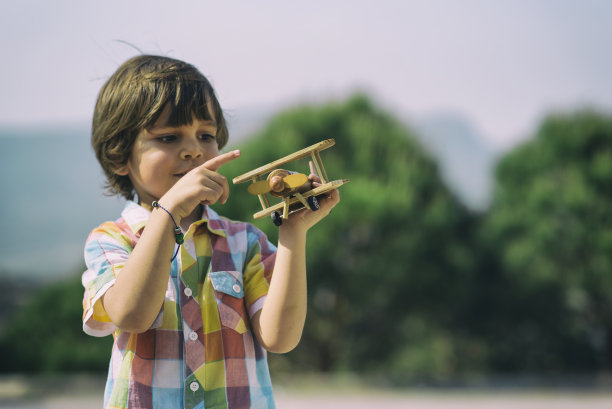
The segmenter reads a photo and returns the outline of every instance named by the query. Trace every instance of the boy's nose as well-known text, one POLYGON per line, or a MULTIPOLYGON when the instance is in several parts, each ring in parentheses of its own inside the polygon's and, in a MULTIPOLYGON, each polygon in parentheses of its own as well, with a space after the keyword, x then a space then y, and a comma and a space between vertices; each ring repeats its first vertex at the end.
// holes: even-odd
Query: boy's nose
POLYGON ((201 150, 200 146, 197 141, 193 141, 189 138, 188 140, 185 140, 181 147, 181 151, 180 154, 182 159, 190 160, 193 159, 200 158, 203 154, 201 150))

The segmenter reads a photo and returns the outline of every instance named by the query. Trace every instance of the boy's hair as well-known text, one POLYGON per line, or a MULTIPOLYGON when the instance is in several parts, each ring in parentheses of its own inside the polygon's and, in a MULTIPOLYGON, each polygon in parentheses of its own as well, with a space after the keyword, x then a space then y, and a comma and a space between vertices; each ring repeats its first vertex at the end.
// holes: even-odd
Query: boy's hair
POLYGON ((149 55, 141 55, 130 59, 121 65, 103 86, 98 96, 92 122, 92 146, 107 178, 106 188, 110 195, 120 194, 129 200, 134 199, 134 188, 128 176, 120 176, 115 172, 127 163, 136 137, 140 131, 153 126, 166 106, 170 106, 169 126, 179 126, 191 124, 194 115, 201 120, 212 120, 216 122, 217 129, 216 140, 220 150, 228 141, 228 132, 222 110, 209 81, 193 66, 182 61, 166 57, 149 55))

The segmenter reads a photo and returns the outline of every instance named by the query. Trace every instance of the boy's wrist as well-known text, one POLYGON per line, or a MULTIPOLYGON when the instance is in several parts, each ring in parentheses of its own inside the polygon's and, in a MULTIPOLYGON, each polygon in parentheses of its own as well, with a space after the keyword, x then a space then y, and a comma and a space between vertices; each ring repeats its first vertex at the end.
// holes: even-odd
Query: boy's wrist
POLYGON ((285 242, 287 243, 304 241, 305 242, 308 229, 304 225, 300 224, 296 224, 292 225, 288 224, 286 225, 284 224, 279 227, 279 242, 285 242))
POLYGON ((175 222, 179 225, 184 217, 186 217, 182 214, 182 210, 180 205, 181 204, 164 196, 160 198, 157 202, 167 210, 173 217, 175 222))

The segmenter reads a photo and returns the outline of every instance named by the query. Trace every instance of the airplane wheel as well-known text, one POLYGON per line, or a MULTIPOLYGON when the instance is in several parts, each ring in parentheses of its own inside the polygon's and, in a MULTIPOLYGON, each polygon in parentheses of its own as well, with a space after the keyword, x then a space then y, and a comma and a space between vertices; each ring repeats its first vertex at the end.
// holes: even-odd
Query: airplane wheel
POLYGON ((312 211, 315 211, 319 209, 319 205, 318 201, 315 196, 311 196, 307 198, 307 202, 309 206, 312 211))
POLYGON ((271 215, 271 218, 273 222, 276 226, 281 226, 282 224, 282 219, 281 215, 277 212, 273 212, 271 215))

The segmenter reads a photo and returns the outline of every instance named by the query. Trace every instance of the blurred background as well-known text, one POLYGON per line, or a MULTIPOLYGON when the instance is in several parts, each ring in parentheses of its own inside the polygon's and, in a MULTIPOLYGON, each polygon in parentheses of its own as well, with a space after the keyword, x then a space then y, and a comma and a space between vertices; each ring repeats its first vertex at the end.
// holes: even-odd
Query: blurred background
MULTIPOLYGON (((552 388, 557 391, 607 393, 612 383, 612 58, 612 3, 602 0, 466 1, 360 1, 258 2, 158 1, 102 2, 26 0, 0 3, 0 193, 0 401, 40 396, 81 379, 90 379, 96 394, 106 372, 112 339, 89 338, 81 331, 83 244, 91 228, 118 217, 123 201, 103 194, 104 179, 89 144, 90 121, 99 87, 123 61, 142 52, 167 55, 195 64, 213 83, 230 125, 229 149, 242 148, 242 158, 222 168, 228 179, 321 140, 335 137, 337 146, 321 154, 331 179, 350 178, 332 215, 309 233, 309 312, 302 343, 290 354, 270 356, 273 382, 303 388, 315 379, 398 391, 446 388, 552 388)), ((230 202, 215 209, 228 217, 250 221, 260 205, 240 185, 232 187, 230 202)), ((275 241, 277 229, 266 219, 254 222, 275 241)))

